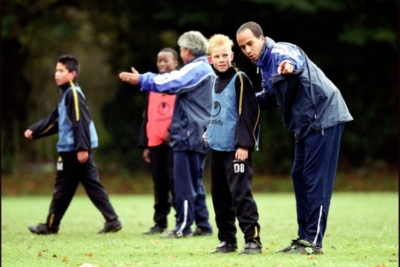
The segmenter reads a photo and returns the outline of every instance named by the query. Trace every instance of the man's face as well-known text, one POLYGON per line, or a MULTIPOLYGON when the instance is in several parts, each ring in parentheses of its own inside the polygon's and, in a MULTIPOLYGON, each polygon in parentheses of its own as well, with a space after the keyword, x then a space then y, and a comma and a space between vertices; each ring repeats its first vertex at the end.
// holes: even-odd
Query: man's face
POLYGON ((237 41, 239 46, 242 51, 250 60, 254 61, 258 59, 264 43, 265 41, 265 37, 261 35, 259 38, 256 38, 250 29, 245 29, 237 35, 237 41))
POLYGON ((180 51, 180 56, 184 64, 186 64, 189 60, 190 62, 190 54, 189 49, 185 48, 182 48, 181 46, 180 51))
POLYGON ((231 62, 233 59, 233 53, 229 47, 225 45, 221 45, 223 46, 219 46, 212 48, 211 54, 208 58, 209 63, 211 63, 217 71, 222 72, 226 72, 231 66, 231 62))
POLYGON ((65 66, 65 65, 59 62, 58 62, 56 66, 55 73, 55 80, 57 85, 60 86, 74 79, 76 75, 76 73, 75 71, 69 72, 69 71, 65 66))

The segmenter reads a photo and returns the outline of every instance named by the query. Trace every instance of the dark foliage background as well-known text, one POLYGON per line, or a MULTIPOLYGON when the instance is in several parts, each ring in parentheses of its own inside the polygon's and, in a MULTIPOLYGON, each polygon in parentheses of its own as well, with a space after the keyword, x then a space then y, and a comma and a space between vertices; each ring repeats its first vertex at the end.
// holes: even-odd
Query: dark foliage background
MULTIPOLYGON (((237 28, 246 21, 253 20, 262 25, 265 35, 277 41, 290 42, 299 45, 340 89, 355 120, 347 124, 342 142, 340 162, 340 170, 345 171, 363 168, 380 168, 396 170, 398 162, 398 58, 398 2, 393 0, 350 1, 340 0, 201 0, 136 1, 124 0, 105 1, 81 0, 60 1, 52 0, 4 0, 2 8, 2 101, 2 173, 16 173, 28 163, 36 164, 53 161, 56 156, 55 145, 57 137, 30 142, 23 138, 23 132, 29 125, 50 113, 58 98, 56 88, 53 81, 55 61, 60 54, 68 53, 77 55, 82 65, 79 81, 88 99, 99 133, 101 142, 97 154, 100 169, 111 171, 127 172, 148 171, 142 160, 141 152, 137 147, 144 97, 139 88, 121 83, 118 79, 118 72, 129 70, 132 65, 141 72, 156 71, 156 54, 162 48, 168 46, 177 49, 176 41, 180 34, 189 30, 200 30, 207 38, 216 33, 228 34, 234 41, 237 28)), ((290 174, 293 151, 293 139, 290 133, 283 129, 279 109, 262 113, 261 151, 254 154, 255 172, 259 174, 290 174)), ((235 63, 249 74, 255 85, 259 87, 259 78, 253 65, 234 47, 235 63)))

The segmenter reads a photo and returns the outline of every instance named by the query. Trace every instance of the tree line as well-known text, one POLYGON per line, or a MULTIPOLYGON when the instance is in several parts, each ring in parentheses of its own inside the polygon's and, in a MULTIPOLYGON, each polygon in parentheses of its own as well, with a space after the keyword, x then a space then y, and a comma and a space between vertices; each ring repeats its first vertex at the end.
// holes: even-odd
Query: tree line
MULTIPOLYGON (((107 155, 106 160, 116 166, 132 171, 145 168, 137 145, 145 95, 136 87, 121 83, 117 76, 120 71, 128 71, 132 65, 140 72, 156 71, 156 54, 163 46, 178 49, 176 42, 179 35, 188 30, 199 30, 208 38, 217 33, 227 34, 236 43, 236 30, 242 23, 252 20, 258 22, 264 29, 264 34, 275 40, 293 43, 301 47, 339 88, 355 120, 346 126, 342 141, 340 160, 340 168, 354 168, 381 163, 396 165, 398 161, 398 96, 398 2, 393 0, 353 1, 337 0, 312 1, 306 0, 293 1, 287 0, 202 0, 137 1, 121 0, 107 1, 77 0, 65 1, 49 1, 5 0, 2 11, 2 172, 10 172, 23 162, 40 162, 53 160, 56 156, 55 147, 56 137, 29 143, 23 137, 23 132, 30 124, 48 114, 57 104, 58 92, 54 82, 54 68, 57 57, 62 54, 75 54, 80 61, 82 70, 78 80, 86 95, 99 132, 100 146, 96 154, 107 155)), ((262 112, 261 124, 260 151, 254 154, 254 164, 258 173, 284 173, 290 171, 293 152, 293 136, 283 128, 279 109, 262 112)), ((249 75, 255 87, 260 88, 260 78, 254 65, 249 62, 235 44, 235 63, 249 75)))

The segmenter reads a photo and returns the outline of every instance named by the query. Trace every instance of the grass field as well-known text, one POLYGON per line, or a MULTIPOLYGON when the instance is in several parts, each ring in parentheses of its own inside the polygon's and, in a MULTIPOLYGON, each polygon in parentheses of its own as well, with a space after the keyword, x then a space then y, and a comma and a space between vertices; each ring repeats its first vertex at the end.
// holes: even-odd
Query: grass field
MULTIPOLYGON (((214 227, 213 236, 176 239, 164 239, 157 236, 145 236, 140 233, 152 225, 153 207, 153 199, 151 195, 111 195, 110 198, 124 226, 121 232, 103 235, 95 234, 103 227, 104 219, 85 195, 79 195, 74 198, 64 218, 58 235, 42 236, 32 234, 27 230, 28 225, 45 221, 51 196, 2 196, 2 253, 1 266, 10 267, 19 266, 23 267, 52 266, 82 266, 86 263, 104 267, 131 266, 218 266, 229 267, 250 266, 293 267, 319 266, 326 267, 380 267, 399 266, 398 253, 399 221, 398 192, 385 193, 370 192, 368 193, 334 193, 329 216, 328 227, 324 241, 324 255, 313 256, 276 254, 274 251, 288 245, 291 239, 296 237, 296 222, 294 197, 292 193, 270 193, 254 194, 259 208, 263 253, 259 255, 241 255, 237 253, 223 254, 209 254, 218 244, 211 199, 207 198, 210 215, 210 220, 214 227)), ((240 251, 244 243, 242 233, 238 229, 238 246, 240 251)), ((173 225, 173 214, 169 214, 170 229, 173 225)))

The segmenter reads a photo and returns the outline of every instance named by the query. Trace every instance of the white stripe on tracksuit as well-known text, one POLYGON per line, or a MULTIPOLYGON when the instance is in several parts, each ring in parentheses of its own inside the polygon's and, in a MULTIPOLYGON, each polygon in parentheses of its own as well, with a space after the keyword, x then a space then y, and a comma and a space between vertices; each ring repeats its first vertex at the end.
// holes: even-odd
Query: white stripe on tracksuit
POLYGON ((312 243, 314 245, 316 245, 317 239, 320 232, 320 225, 322 214, 323 209, 323 205, 320 206, 320 211, 318 220, 317 231, 315 238, 312 243))
POLYGON ((180 237, 183 236, 183 232, 182 232, 185 227, 187 223, 188 206, 188 200, 184 200, 183 205, 184 206, 183 209, 184 216, 183 217, 183 223, 182 223, 180 228, 176 233, 176 235, 180 237))

